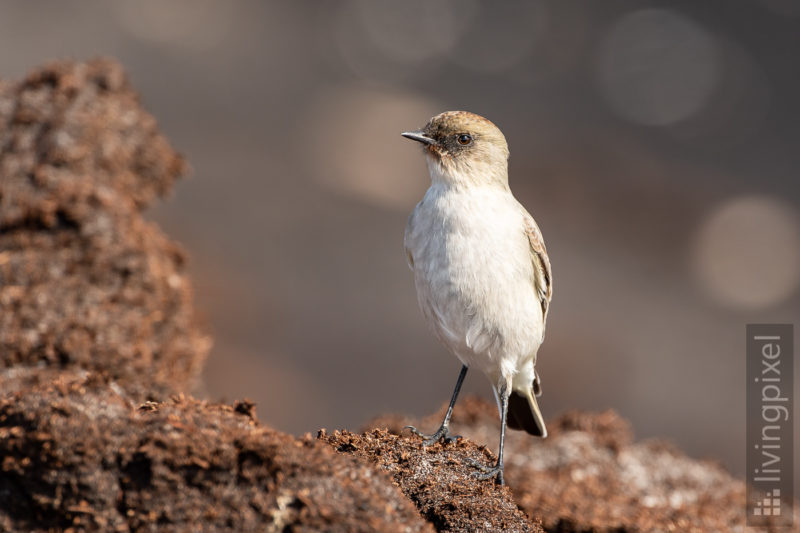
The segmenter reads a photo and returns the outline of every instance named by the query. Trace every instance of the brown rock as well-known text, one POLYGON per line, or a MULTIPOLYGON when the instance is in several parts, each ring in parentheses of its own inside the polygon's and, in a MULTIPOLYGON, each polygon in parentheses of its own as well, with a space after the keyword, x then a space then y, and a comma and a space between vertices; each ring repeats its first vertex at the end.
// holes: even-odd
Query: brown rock
POLYGON ((137 398, 160 397, 168 393, 192 388, 211 342, 195 325, 190 282, 186 276, 184 254, 153 225, 142 220, 139 210, 157 195, 166 192, 185 165, 157 131, 154 119, 141 109, 120 67, 106 60, 87 63, 58 63, 44 68, 17 85, 0 85, 0 368, 45 365, 57 368, 80 368, 105 372, 137 398))
MULTIPOLYGON (((517 503, 531 516, 540 518, 546 531, 582 532, 657 531, 726 531, 743 530, 745 523, 745 485, 713 462, 691 459, 665 442, 656 441, 633 442, 630 425, 612 411, 597 414, 569 412, 548 423, 549 438, 537 439, 516 431, 508 432, 506 442, 505 477, 517 503)), ((475 442, 497 444, 499 430, 499 420, 495 406, 476 398, 465 398, 456 406, 451 429, 475 442)), ((420 421, 400 416, 385 417, 369 423, 369 427, 386 427, 398 433, 408 423, 431 431, 441 422, 442 412, 420 421)))
POLYGON ((155 119, 142 109, 120 65, 110 60, 96 60, 86 63, 64 62, 53 63, 37 70, 20 83, 0 83, 0 228, 24 225, 56 226, 60 219, 78 223, 100 207, 128 211, 146 206, 158 195, 163 195, 186 169, 185 163, 158 131, 155 119))
POLYGON ((148 402, 137 408, 122 392, 94 373, 84 377, 68 371, 55 381, 0 398, 0 531, 100 530, 105 531, 149 530, 212 531, 432 531, 386 475, 369 465, 335 453, 329 446, 311 439, 298 440, 257 423, 248 404, 234 406, 214 405, 179 396, 165 403, 148 402))
POLYGON ((499 487, 492 480, 479 481, 471 475, 476 470, 472 463, 491 465, 497 460, 485 448, 466 441, 446 445, 436 444, 426 448, 417 437, 399 436, 377 428, 360 435, 345 431, 328 434, 321 432, 319 438, 343 454, 355 456, 378 465, 390 474, 407 498, 415 503, 421 514, 439 531, 457 532, 490 531, 541 532, 540 522, 529 519, 518 507, 507 487, 499 487))

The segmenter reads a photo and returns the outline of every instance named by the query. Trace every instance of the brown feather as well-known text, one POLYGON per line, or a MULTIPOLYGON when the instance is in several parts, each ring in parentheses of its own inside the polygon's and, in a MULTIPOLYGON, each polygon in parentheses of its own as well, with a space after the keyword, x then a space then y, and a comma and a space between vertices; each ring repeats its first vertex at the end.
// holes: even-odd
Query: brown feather
POLYGON ((530 246, 531 256, 534 268, 534 283, 541 303, 544 319, 546 320, 547 314, 552 296, 552 281, 551 268, 549 259, 541 232, 533 218, 529 214, 525 218, 525 230, 530 246))

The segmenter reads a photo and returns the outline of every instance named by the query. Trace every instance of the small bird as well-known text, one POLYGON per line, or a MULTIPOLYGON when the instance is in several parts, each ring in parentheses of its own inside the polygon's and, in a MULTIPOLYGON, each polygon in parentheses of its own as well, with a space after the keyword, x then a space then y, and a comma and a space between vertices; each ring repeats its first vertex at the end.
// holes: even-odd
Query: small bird
POLYGON ((428 323, 441 342, 463 363, 444 419, 438 430, 429 436, 411 426, 407 427, 427 445, 440 441, 451 442, 459 437, 450 435, 448 426, 461 386, 469 368, 476 368, 485 374, 492 384, 501 418, 500 446, 497 462, 494 466, 477 465, 476 477, 503 483, 503 454, 506 425, 540 437, 548 436, 536 399, 541 393, 540 379, 535 369, 538 350, 544 339, 545 325, 552 294, 551 267, 541 233, 534 219, 514 197, 508 185, 508 145, 500 129, 487 119, 467 111, 448 111, 435 116, 420 130, 402 133, 406 137, 422 144, 432 184, 408 219, 404 242, 408 263, 413 272, 419 304, 428 323))

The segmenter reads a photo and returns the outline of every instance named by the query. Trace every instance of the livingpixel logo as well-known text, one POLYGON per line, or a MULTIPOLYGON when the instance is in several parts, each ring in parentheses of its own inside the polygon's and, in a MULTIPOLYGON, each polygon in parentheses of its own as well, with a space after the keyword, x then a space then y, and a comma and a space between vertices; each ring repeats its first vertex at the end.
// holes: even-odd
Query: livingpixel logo
POLYGON ((746 450, 747 476, 747 524, 751 526, 791 526, 793 522, 793 492, 794 416, 793 412, 794 398, 793 368, 794 358, 793 324, 752 324, 747 326, 746 372, 747 376, 746 450))
POLYGON ((773 489, 773 490, 765 494, 763 498, 755 500, 752 512, 754 516, 781 516, 781 508, 780 489, 773 489))

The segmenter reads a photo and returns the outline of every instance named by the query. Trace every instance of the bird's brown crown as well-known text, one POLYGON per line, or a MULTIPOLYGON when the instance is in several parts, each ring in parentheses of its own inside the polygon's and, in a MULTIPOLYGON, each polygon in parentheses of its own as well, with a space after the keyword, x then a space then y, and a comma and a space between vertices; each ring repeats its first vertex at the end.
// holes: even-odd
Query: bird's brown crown
POLYGON ((501 139, 505 142, 502 132, 489 120, 476 114, 466 111, 447 111, 432 117, 423 129, 426 134, 435 139, 440 140, 448 136, 460 133, 478 134, 486 138, 494 138, 501 139))
POLYGON ((500 157, 507 158, 508 154, 507 144, 504 136, 498 127, 487 119, 471 112, 463 111, 447 111, 433 117, 421 131, 426 136, 436 141, 435 145, 431 147, 442 155, 475 157, 481 159, 489 156, 489 153, 499 153, 500 157))

